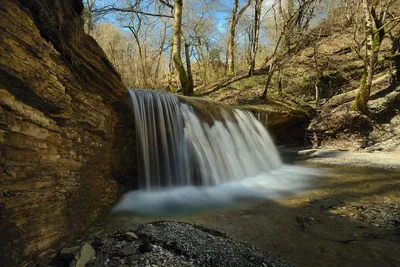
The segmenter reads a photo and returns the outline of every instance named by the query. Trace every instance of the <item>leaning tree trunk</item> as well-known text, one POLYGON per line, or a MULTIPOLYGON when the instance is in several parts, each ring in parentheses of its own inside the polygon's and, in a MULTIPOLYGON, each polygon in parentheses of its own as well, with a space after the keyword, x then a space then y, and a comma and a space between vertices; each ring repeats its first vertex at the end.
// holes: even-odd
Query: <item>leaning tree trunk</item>
POLYGON ((182 28, 181 30, 182 22, 182 14, 183 0, 175 0, 174 7, 174 21, 173 44, 173 59, 176 71, 177 71, 177 77, 181 84, 182 90, 184 95, 189 95, 189 80, 182 61, 181 56, 181 44, 182 28))
POLYGON ((283 37, 283 34, 280 34, 280 35, 275 46, 274 51, 271 57, 267 62, 268 62, 268 74, 265 87, 264 88, 263 93, 261 97, 265 102, 268 102, 268 90, 272 80, 276 67, 276 66, 279 62, 280 61, 277 56, 278 50, 283 37))
POLYGON ((275 71, 276 66, 275 61, 276 60, 272 59, 269 69, 269 72, 267 78, 266 85, 265 85, 261 99, 263 99, 266 104, 268 101, 268 89, 270 86, 272 79, 273 76, 275 71))
POLYGON ((375 66, 377 61, 379 51, 384 35, 384 27, 382 27, 382 21, 376 17, 375 11, 375 7, 371 8, 367 0, 363 0, 363 8, 365 17, 366 27, 366 52, 367 54, 365 62, 365 68, 357 95, 355 101, 352 106, 352 110, 358 111, 362 113, 366 113, 368 109, 367 105, 369 100, 372 84, 375 66))

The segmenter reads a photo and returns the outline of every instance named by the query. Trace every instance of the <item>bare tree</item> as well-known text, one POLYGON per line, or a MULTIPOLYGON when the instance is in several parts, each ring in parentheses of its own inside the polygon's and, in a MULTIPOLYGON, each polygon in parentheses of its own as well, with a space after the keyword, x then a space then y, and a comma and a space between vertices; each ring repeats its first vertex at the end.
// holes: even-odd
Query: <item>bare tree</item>
POLYGON ((143 51, 142 45, 139 37, 139 33, 141 28, 141 24, 142 22, 139 16, 137 25, 135 25, 135 23, 132 19, 130 25, 124 27, 129 29, 133 35, 138 49, 140 63, 143 76, 144 84, 145 87, 149 86, 147 80, 148 74, 146 66, 146 59, 144 54, 143 51))
POLYGON ((154 79, 153 83, 156 84, 157 84, 159 75, 159 71, 161 63, 162 57, 167 36, 167 29, 168 27, 166 22, 164 20, 163 25, 163 29, 162 36, 160 42, 158 54, 156 55, 157 59, 157 62, 154 74, 154 79))
MULTIPOLYGON (((288 13, 285 15, 282 9, 282 3, 278 0, 277 4, 279 16, 279 20, 275 15, 275 23, 277 31, 277 38, 275 42, 275 46, 271 56, 267 57, 265 61, 268 69, 268 73, 263 93, 261 98, 268 102, 268 91, 275 73, 283 64, 282 62, 286 54, 290 54, 291 50, 290 46, 301 42, 301 38, 293 38, 301 35, 308 30, 309 23, 315 12, 315 3, 319 0, 299 0, 297 6, 293 4, 289 0, 288 13)), ((275 12, 274 6, 272 8, 275 12)))
POLYGON ((93 11, 97 8, 97 0, 83 0, 84 8, 82 16, 84 23, 84 28, 87 34, 93 35, 92 34, 96 24, 105 14, 97 13, 93 11))
POLYGON ((257 53, 259 37, 260 26, 261 22, 261 12, 263 1, 264 0, 255 0, 254 13, 254 20, 253 35, 250 58, 250 65, 249 76, 252 76, 254 72, 255 68, 255 64, 257 53))
POLYGON ((235 72, 235 50, 236 44, 235 46, 236 28, 238 22, 245 11, 250 5, 252 0, 248 0, 246 4, 245 5, 241 7, 240 11, 238 11, 239 7, 239 0, 234 0, 234 4, 232 10, 230 19, 229 32, 228 44, 227 55, 227 70, 228 74, 231 74, 235 72))
POLYGON ((179 79, 182 89, 184 95, 190 95, 190 82, 182 61, 181 56, 181 46, 182 40, 181 42, 182 34, 182 16, 183 0, 175 0, 174 5, 174 21, 173 44, 173 59, 175 67, 177 71, 177 78, 179 79))
POLYGON ((389 8, 395 1, 389 0, 384 4, 379 1, 362 0, 362 4, 365 20, 365 31, 366 39, 365 43, 366 47, 366 53, 364 61, 364 73, 362 77, 357 95, 355 101, 352 106, 352 109, 362 113, 366 113, 368 109, 367 105, 369 100, 375 68, 378 60, 378 56, 382 42, 385 36, 400 20, 400 18, 395 18, 387 22, 387 15, 389 8))

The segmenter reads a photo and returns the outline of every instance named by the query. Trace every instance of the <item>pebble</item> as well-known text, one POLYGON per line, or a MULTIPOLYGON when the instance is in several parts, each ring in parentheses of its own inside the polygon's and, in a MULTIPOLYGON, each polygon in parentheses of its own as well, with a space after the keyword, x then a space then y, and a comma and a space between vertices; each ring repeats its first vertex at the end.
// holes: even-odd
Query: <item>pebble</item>
POLYGON ((124 256, 128 256, 134 254, 134 253, 136 249, 136 247, 134 246, 129 246, 124 248, 123 248, 119 250, 119 255, 124 256))
POLYGON ((138 237, 135 233, 131 232, 128 232, 124 234, 125 239, 129 241, 134 241, 138 239, 138 237))

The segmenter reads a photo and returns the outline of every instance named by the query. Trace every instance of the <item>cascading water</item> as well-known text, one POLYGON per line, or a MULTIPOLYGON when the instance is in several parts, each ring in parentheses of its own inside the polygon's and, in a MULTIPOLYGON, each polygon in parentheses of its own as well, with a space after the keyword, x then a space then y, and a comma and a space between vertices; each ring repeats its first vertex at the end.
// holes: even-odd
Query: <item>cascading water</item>
POLYGON ((130 89, 130 92, 135 119, 140 162, 139 171, 139 188, 148 190, 163 187, 190 185, 191 172, 189 160, 189 154, 185 138, 184 129, 185 124, 179 101, 177 97, 171 94, 163 93, 158 93, 155 91, 138 91, 130 89))
POLYGON ((185 126, 185 138, 187 143, 194 158, 194 164, 200 169, 201 185, 218 185, 227 182, 254 176, 260 173, 279 168, 281 163, 278 153, 268 133, 261 123, 255 119, 253 115, 248 111, 234 110, 232 115, 224 111, 224 121, 214 121, 212 126, 202 122, 189 105, 185 104, 181 104, 181 110, 184 118, 185 126))
POLYGON ((229 110, 221 108, 218 110, 219 118, 215 120, 211 111, 207 119, 202 118, 190 103, 181 101, 177 96, 165 92, 129 89, 134 112, 139 154, 139 191, 134 191, 126 194, 113 210, 117 212, 131 212, 142 215, 167 216, 175 216, 210 209, 246 203, 256 200, 273 198, 305 188, 308 171, 303 168, 283 165, 276 149, 266 129, 250 112, 241 110, 229 110))

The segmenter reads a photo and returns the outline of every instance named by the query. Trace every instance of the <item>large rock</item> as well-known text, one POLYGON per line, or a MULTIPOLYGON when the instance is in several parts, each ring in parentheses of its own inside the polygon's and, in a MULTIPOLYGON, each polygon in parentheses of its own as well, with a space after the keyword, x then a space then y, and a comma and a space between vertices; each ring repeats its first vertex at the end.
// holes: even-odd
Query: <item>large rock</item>
POLYGON ((0 4, 0 239, 2 244, 0 250, 0 266, 15 266, 46 258, 54 254, 54 250, 87 226, 116 198, 117 183, 111 176, 112 167, 118 157, 114 157, 113 149, 123 150, 124 142, 115 145, 115 125, 125 120, 114 109, 115 103, 127 92, 119 77, 96 42, 83 32, 83 25, 80 15, 84 7, 80 0, 33 0, 29 1, 5 0, 0 4))
POLYGON ((310 120, 315 114, 315 110, 307 104, 296 103, 289 100, 284 101, 270 100, 270 104, 254 105, 232 106, 224 104, 224 103, 201 98, 179 96, 181 102, 188 103, 195 109, 197 115, 201 117, 202 121, 213 124, 215 120, 224 120, 224 114, 233 112, 235 108, 250 111, 268 130, 276 144, 281 145, 303 145, 304 139, 304 132, 308 125, 310 120))
POLYGON ((96 254, 94 249, 92 248, 90 244, 86 243, 80 248, 80 249, 78 253, 75 256, 69 267, 85 267, 88 262, 93 258, 94 258, 96 254))
POLYGON ((351 106, 355 98, 349 98, 348 93, 336 96, 325 104, 317 117, 313 119, 308 128, 309 136, 315 147, 321 146, 321 147, 338 149, 355 150, 367 148, 370 150, 385 150, 390 151, 400 149, 400 139, 399 135, 400 123, 400 109, 398 109, 400 102, 400 88, 394 90, 387 86, 386 89, 376 89, 375 87, 368 103, 369 111, 367 116, 351 110, 351 106))

